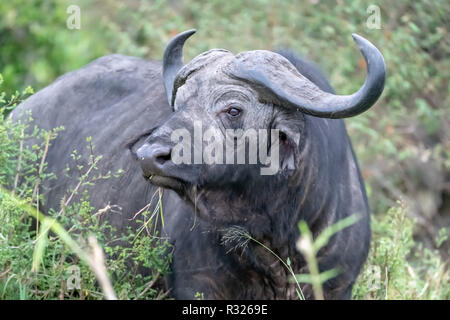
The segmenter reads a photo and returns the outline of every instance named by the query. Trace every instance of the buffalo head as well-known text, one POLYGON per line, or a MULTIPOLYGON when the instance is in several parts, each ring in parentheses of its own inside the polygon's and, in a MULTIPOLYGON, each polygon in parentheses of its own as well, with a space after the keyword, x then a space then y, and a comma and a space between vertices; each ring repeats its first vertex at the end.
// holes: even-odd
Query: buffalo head
MULTIPOLYGON (((245 200, 253 203, 249 206, 255 207, 259 195, 254 192, 256 186, 266 186, 264 190, 280 190, 280 186, 297 183, 292 180, 302 163, 302 151, 309 138, 305 132, 305 117, 330 118, 334 119, 355 116, 370 108, 382 93, 385 79, 385 64, 381 53, 370 42, 358 35, 352 35, 365 59, 367 67, 367 77, 362 87, 354 94, 343 96, 324 91, 306 77, 284 57, 277 53, 261 50, 243 52, 235 55, 226 50, 214 49, 200 54, 185 66, 182 62, 182 48, 185 42, 196 30, 190 30, 177 35, 168 45, 164 53, 163 74, 168 101, 174 112, 162 125, 154 129, 144 145, 137 151, 144 174, 153 184, 174 190, 194 204, 201 194, 213 194, 218 190, 228 190, 220 193, 220 197, 227 197, 227 205, 245 200), (249 200, 248 193, 253 193, 249 200)), ((209 207, 209 219, 213 214, 211 210, 212 200, 205 196, 202 203, 209 207)))

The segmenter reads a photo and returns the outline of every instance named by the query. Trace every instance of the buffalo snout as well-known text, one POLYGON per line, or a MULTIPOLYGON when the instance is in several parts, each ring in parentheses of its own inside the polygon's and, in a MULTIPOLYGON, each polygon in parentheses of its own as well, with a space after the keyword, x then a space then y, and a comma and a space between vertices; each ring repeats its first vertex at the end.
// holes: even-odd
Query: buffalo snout
POLYGON ((165 173, 167 165, 171 162, 171 147, 167 146, 157 143, 150 144, 146 143, 141 147, 137 150, 137 155, 144 175, 147 179, 153 175, 166 175, 165 173))

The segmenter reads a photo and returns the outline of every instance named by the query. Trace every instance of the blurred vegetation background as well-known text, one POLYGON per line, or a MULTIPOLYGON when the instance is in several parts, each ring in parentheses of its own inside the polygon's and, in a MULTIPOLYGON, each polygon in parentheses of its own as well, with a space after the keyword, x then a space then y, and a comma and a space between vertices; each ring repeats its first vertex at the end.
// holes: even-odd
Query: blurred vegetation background
POLYGON ((450 104, 449 95, 450 45, 449 30, 450 4, 447 0, 391 1, 371 0, 339 1, 310 0, 296 1, 180 0, 77 1, 73 0, 11 0, 0 2, 0 72, 5 80, 1 89, 10 95, 31 85, 36 91, 51 83, 60 75, 83 66, 94 59, 110 53, 119 53, 157 60, 161 60, 165 44, 177 33, 192 28, 199 30, 185 48, 185 61, 210 48, 225 48, 236 53, 244 50, 289 48, 317 63, 329 77, 330 82, 338 94, 347 94, 355 91, 362 85, 365 75, 365 63, 351 37, 351 33, 358 33, 373 42, 384 55, 388 71, 385 91, 375 106, 363 115, 346 120, 366 184, 373 215, 385 223, 376 226, 374 232, 380 232, 380 226, 389 226, 387 213, 400 199, 406 217, 416 222, 410 238, 439 253, 443 262, 449 261, 450 199, 450 104), (65 25, 70 14, 66 10, 72 4, 79 5, 81 12, 81 28, 71 30, 65 25), (371 4, 380 7, 380 29, 369 29, 367 22, 373 12, 367 12, 371 4))

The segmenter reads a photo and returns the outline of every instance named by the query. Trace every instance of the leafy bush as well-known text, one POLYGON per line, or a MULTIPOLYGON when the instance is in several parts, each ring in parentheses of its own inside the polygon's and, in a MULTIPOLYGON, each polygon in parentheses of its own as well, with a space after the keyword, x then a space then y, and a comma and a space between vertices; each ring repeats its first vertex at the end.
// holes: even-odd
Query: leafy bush
POLYGON ((5 79, 3 90, 11 94, 18 88, 23 88, 27 84, 39 89, 53 81, 57 77, 64 73, 81 67, 95 58, 101 56, 105 49, 104 42, 98 40, 98 35, 94 35, 85 29, 77 30, 71 30, 66 27, 67 9, 74 2, 67 0, 14 0, 14 1, 0 1, 0 71, 5 79))
MULTIPOLYGON (((115 291, 121 299, 163 298, 167 294, 161 288, 161 279, 169 270, 171 248, 168 242, 157 237, 157 233, 149 235, 145 232, 139 233, 130 229, 121 238, 122 246, 116 245, 107 239, 107 234, 114 234, 114 230, 108 223, 103 221, 103 216, 111 213, 112 209, 108 207, 96 212, 89 202, 89 194, 84 192, 79 202, 65 201, 60 212, 51 211, 47 214, 55 220, 49 220, 38 212, 39 202, 46 200, 38 193, 40 183, 46 179, 57 178, 52 174, 46 173, 45 157, 48 146, 62 128, 47 131, 36 128, 29 130, 31 116, 25 123, 13 124, 10 119, 5 117, 6 112, 12 108, 33 90, 28 89, 6 100, 6 94, 1 94, 0 119, 0 222, 0 299, 62 299, 66 298, 95 299, 102 299, 105 295, 99 288, 93 267, 87 263, 83 251, 88 249, 87 238, 92 236, 99 241, 108 256, 106 267, 112 280, 115 291), (80 285, 78 290, 68 290, 67 286, 73 266, 79 267, 80 285), (36 143, 31 148, 23 143, 32 138, 36 143), (59 228, 49 233, 50 225, 58 224, 59 228), (138 266, 149 268, 146 273, 142 273, 138 266), (10 186, 12 193, 5 191, 4 186, 10 186)), ((81 168, 79 185, 95 183, 92 177, 102 157, 91 155, 92 163, 89 168, 81 168)), ((146 210, 140 218, 149 230, 156 221, 149 218, 150 213, 146 210)), ((87 147, 94 150, 88 138, 87 147)), ((111 178, 95 176, 95 180, 111 178)))
MULTIPOLYGON (((390 209, 384 217, 373 217, 372 221, 373 239, 369 256, 364 268, 353 290, 353 299, 450 299, 450 276, 447 265, 442 259, 438 251, 427 248, 413 239, 413 231, 415 224, 406 214, 407 208, 400 202, 399 205, 390 209)), ((438 248, 447 238, 447 232, 443 228, 436 238, 436 244, 438 248)))

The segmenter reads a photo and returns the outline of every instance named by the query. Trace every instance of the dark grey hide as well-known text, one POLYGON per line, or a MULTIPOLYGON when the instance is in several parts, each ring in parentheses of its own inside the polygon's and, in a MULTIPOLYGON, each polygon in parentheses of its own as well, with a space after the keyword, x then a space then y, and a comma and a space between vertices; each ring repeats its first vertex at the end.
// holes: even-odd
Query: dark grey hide
MULTIPOLYGON (((328 226, 352 214, 360 215, 360 221, 338 233, 318 255, 320 271, 339 268, 339 275, 323 284, 326 299, 348 299, 355 280, 368 253, 370 238, 369 211, 364 186, 343 120, 314 117, 291 106, 292 102, 276 97, 260 83, 251 83, 249 74, 238 74, 235 56, 226 50, 212 50, 200 55, 184 67, 178 66, 168 83, 175 82, 174 88, 167 92, 174 103, 175 113, 167 101, 160 63, 119 55, 105 56, 76 71, 64 75, 20 105, 11 115, 18 120, 24 110, 31 110, 36 124, 46 130, 62 125, 66 128, 52 144, 48 153, 48 171, 55 172, 58 178, 42 186, 47 199, 43 210, 57 209, 65 192, 76 185, 76 176, 65 177, 62 173, 68 163, 73 163, 69 156, 75 148, 88 160, 85 138, 92 135, 97 154, 104 155, 99 165, 102 172, 124 170, 122 177, 102 182, 90 191, 92 205, 99 210, 108 204, 120 206, 121 214, 108 214, 108 220, 121 231, 133 223, 130 219, 149 202, 158 185, 166 188, 163 199, 165 224, 162 234, 169 236, 174 247, 172 271, 166 281, 173 297, 180 299, 193 299, 196 292, 203 293, 206 299, 296 299, 295 285, 289 282, 289 273, 273 255, 259 245, 251 242, 243 249, 236 243, 223 244, 222 240, 229 227, 239 225, 285 260, 289 257, 295 273, 308 273, 305 261, 296 248, 299 232, 297 226, 299 220, 305 220, 315 235, 328 226), (280 142, 281 171, 271 176, 261 176, 259 165, 174 165, 169 158, 174 143, 169 139, 171 130, 183 127, 192 130, 192 121, 197 119, 221 130, 225 128, 276 128, 281 131, 280 142), (241 111, 236 119, 228 114, 230 102, 241 111), (148 162, 148 152, 157 153, 158 162, 148 162), (143 177, 141 166, 146 177, 152 176, 152 185, 143 177), (141 162, 135 157, 137 149, 141 162)), ((325 92, 333 92, 328 82, 315 67, 291 54, 284 54, 291 63, 277 54, 266 51, 240 53, 241 62, 268 58, 267 63, 279 63, 293 73, 300 73, 325 92)), ((314 298, 311 286, 303 285, 305 298, 314 298)))

